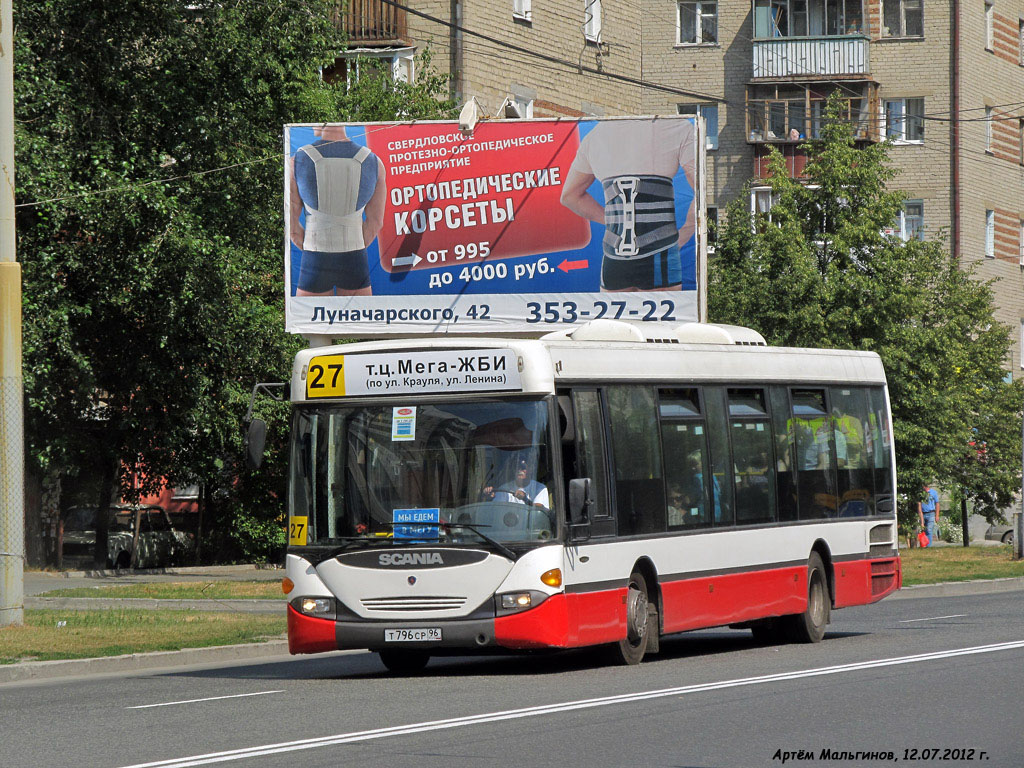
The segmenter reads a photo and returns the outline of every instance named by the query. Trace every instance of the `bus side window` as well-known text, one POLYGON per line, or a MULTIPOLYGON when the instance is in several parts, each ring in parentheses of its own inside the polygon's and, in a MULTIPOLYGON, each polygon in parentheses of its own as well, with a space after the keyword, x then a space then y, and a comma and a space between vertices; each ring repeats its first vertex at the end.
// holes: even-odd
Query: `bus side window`
POLYGON ((728 423, 724 389, 720 387, 706 387, 703 392, 710 443, 712 474, 714 481, 711 491, 713 495, 713 521, 715 525, 732 525, 734 521, 734 500, 735 484, 729 444, 728 423))
POLYGON ((566 465, 563 469, 567 478, 590 478, 590 504, 588 512, 592 527, 592 535, 614 534, 610 519, 606 467, 608 462, 604 438, 604 430, 600 398, 597 390, 577 390, 572 393, 575 433, 574 467, 566 465))
POLYGON ((630 386, 613 386, 606 390, 614 465, 617 532, 622 536, 666 531, 666 509, 655 393, 652 387, 630 386))
POLYGON ((865 449, 871 454, 874 473, 874 510, 876 514, 893 514, 895 508, 892 487, 893 483, 891 454, 892 438, 890 431, 891 427, 883 388, 871 388, 870 395, 869 433, 871 440, 865 449))
POLYGON ((793 389, 791 393, 792 401, 792 420, 796 438, 796 449, 799 516, 801 520, 819 519, 836 515, 837 501, 833 454, 832 423, 827 407, 825 389, 793 389))
POLYGON ((866 444, 869 434, 868 424, 869 402, 867 389, 850 387, 831 387, 832 416, 836 448, 838 511, 839 517, 853 517, 873 514, 874 479, 871 459, 866 450, 866 444))
POLYGON ((711 521, 710 484, 709 460, 705 427, 701 412, 698 389, 694 388, 659 390, 659 408, 667 497, 667 524, 669 531, 709 525, 711 521))
POLYGON ((771 386, 770 391, 772 420, 774 425, 778 520, 783 521, 794 521, 798 519, 796 473, 796 465, 794 459, 794 438, 793 425, 790 417, 790 407, 788 391, 784 386, 771 386))
POLYGON ((775 518, 775 489, 772 454, 772 437, 764 390, 730 388, 727 392, 728 400, 730 432, 736 478, 736 519, 738 524, 773 522, 775 518))

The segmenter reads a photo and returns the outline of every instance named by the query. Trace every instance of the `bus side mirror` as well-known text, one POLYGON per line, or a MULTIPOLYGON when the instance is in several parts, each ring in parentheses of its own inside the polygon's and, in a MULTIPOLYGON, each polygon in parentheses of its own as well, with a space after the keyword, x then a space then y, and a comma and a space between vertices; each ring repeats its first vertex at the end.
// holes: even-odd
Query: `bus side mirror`
POLYGON ((246 456, 246 464, 251 469, 255 469, 259 468, 262 462, 266 439, 266 422, 260 419, 253 419, 250 423, 248 428, 245 442, 246 456))
POLYGON ((570 480, 569 485, 569 502, 570 522, 575 525, 584 524, 588 521, 587 508, 591 502, 590 495, 590 478, 575 478, 570 480))

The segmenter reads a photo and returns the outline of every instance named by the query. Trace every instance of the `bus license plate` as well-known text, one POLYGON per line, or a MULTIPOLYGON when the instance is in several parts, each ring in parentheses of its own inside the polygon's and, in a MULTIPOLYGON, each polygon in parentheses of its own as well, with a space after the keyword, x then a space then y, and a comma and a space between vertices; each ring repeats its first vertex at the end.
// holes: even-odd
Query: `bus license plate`
POLYGON ((413 629, 385 629, 385 642, 408 642, 431 641, 440 641, 442 638, 441 628, 417 628, 413 629))

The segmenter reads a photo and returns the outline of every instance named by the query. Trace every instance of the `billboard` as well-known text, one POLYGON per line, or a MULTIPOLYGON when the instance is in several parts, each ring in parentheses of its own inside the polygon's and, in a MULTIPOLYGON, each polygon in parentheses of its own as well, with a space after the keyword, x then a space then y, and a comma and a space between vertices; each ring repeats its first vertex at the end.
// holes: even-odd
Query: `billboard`
POLYGON ((482 122, 466 137, 455 122, 289 125, 285 127, 285 272, 287 329, 295 333, 352 337, 387 335, 466 333, 536 334, 601 318, 641 321, 693 321, 703 319, 704 234, 698 227, 698 211, 703 211, 703 144, 699 122, 690 115, 582 120, 506 120, 482 122))

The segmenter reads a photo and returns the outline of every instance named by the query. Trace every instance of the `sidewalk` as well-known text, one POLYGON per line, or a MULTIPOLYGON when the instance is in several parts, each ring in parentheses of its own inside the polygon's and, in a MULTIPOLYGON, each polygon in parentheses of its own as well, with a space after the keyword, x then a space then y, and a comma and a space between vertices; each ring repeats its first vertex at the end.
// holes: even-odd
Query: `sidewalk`
MULTIPOLYGON (((24 577, 24 593, 27 599, 51 590, 84 587, 111 586, 144 583, 232 580, 265 581, 280 580, 284 575, 284 569, 278 566, 266 565, 241 565, 177 567, 162 569, 50 571, 26 571, 24 577)), ((26 607, 30 607, 26 599, 26 607)))

